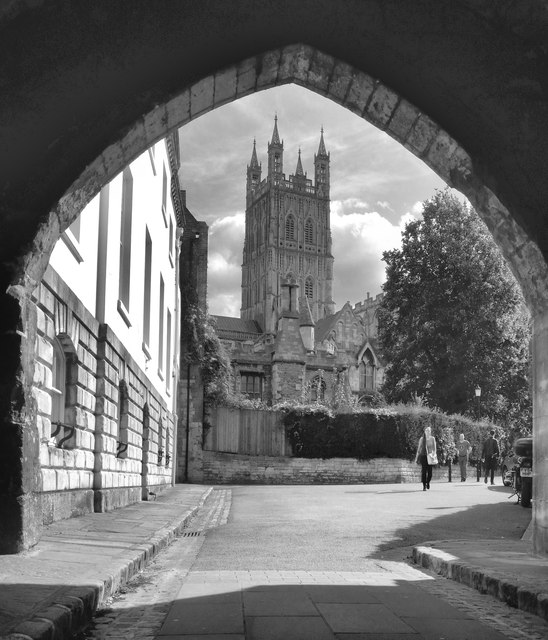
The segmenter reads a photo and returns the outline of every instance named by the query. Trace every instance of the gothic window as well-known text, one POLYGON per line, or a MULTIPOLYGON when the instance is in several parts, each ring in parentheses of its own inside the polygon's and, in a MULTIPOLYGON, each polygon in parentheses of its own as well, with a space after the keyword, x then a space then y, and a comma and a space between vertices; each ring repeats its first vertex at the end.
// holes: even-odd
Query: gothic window
POLYGON ((372 392, 375 388, 376 369, 373 356, 369 348, 364 354, 359 366, 360 390, 365 391, 372 392))
POLYGON ((312 402, 320 401, 325 399, 326 383, 322 376, 318 375, 313 378, 311 382, 310 393, 310 398, 312 402))
POLYGON ((312 221, 309 217, 306 221, 305 226, 305 243, 308 244, 312 244, 313 242, 313 225, 312 221))
POLYGON ((264 377, 262 373, 241 373, 240 380, 240 392, 251 398, 262 399, 263 387, 263 381, 264 377))
POLYGON ((311 299, 313 299, 313 283, 312 278, 308 277, 305 282, 305 294, 306 298, 311 299))
POLYGON ((288 242, 294 240, 295 234, 295 219, 293 215, 289 214, 286 219, 285 228, 285 238, 288 242))

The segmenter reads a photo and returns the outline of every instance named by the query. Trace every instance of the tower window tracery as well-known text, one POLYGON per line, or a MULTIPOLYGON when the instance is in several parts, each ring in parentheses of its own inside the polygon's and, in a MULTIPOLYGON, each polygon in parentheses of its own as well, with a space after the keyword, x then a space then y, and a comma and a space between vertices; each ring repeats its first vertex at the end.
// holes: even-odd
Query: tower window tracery
POLYGON ((305 243, 308 244, 312 244, 313 242, 313 225, 312 221, 309 217, 306 221, 305 226, 305 243))
POLYGON ((307 277, 305 281, 305 294, 306 298, 311 299, 313 299, 313 283, 312 278, 308 277, 307 277))
POLYGON ((295 219, 293 215, 289 214, 286 219, 285 228, 285 238, 288 242, 294 240, 295 236, 295 219))

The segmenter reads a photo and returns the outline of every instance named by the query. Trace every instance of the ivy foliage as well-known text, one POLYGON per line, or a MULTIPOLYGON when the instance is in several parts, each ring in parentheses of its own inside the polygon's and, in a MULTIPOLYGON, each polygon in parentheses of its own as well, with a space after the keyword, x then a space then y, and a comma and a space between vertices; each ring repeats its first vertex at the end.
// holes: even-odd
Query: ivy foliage
MULTIPOLYGON (((430 427, 437 443, 438 458, 442 464, 455 459, 457 452, 455 443, 460 433, 464 433, 465 437, 472 445, 471 462, 475 463, 481 454, 482 445, 493 425, 487 422, 478 423, 459 415, 448 415, 428 408, 409 405, 397 405, 377 409, 369 408, 357 412, 335 414, 327 408, 295 407, 285 411, 283 421, 286 433, 296 457, 311 458, 328 458, 339 457, 365 460, 380 457, 414 459, 419 440, 426 427, 430 427)), ((503 430, 495 428, 497 438, 504 437, 503 430)))
POLYGON ((192 302, 186 303, 182 317, 182 328, 183 362, 187 364, 198 364, 204 388, 204 399, 210 404, 221 404, 231 398, 233 371, 229 355, 217 335, 215 329, 215 320, 197 304, 192 302))

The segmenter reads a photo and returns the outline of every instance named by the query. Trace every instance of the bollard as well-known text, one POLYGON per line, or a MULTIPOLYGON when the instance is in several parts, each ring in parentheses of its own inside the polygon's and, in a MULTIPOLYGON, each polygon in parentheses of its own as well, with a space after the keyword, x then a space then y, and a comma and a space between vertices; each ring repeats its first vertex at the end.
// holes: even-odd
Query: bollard
POLYGON ((449 457, 448 462, 448 482, 451 483, 452 481, 452 467, 451 460, 449 457))
POLYGON ((481 477, 481 459, 478 459, 477 464, 477 482, 479 482, 481 477))

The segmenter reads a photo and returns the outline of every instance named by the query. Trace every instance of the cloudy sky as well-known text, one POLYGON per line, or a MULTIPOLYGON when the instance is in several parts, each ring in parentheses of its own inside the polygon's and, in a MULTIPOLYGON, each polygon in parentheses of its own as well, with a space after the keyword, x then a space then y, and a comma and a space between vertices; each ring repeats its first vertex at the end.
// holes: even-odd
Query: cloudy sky
POLYGON ((313 179, 314 174, 313 157, 317 153, 322 125, 327 150, 331 155, 331 223, 334 261, 334 298, 338 309, 348 300, 353 304, 365 298, 368 292, 373 296, 380 292, 385 278, 381 252, 399 246, 401 230, 410 217, 420 215, 421 203, 445 186, 442 180, 413 155, 387 135, 331 101, 300 87, 290 85, 267 90, 244 98, 209 113, 186 125, 180 132, 182 164, 181 170, 182 186, 187 190, 187 205, 197 219, 206 221, 209 226, 208 302, 210 314, 239 316, 247 165, 250 161, 254 138, 257 143, 257 155, 266 177, 267 144, 271 139, 275 117, 277 113, 279 134, 284 143, 284 171, 287 176, 295 172, 299 147, 304 171, 313 179))

